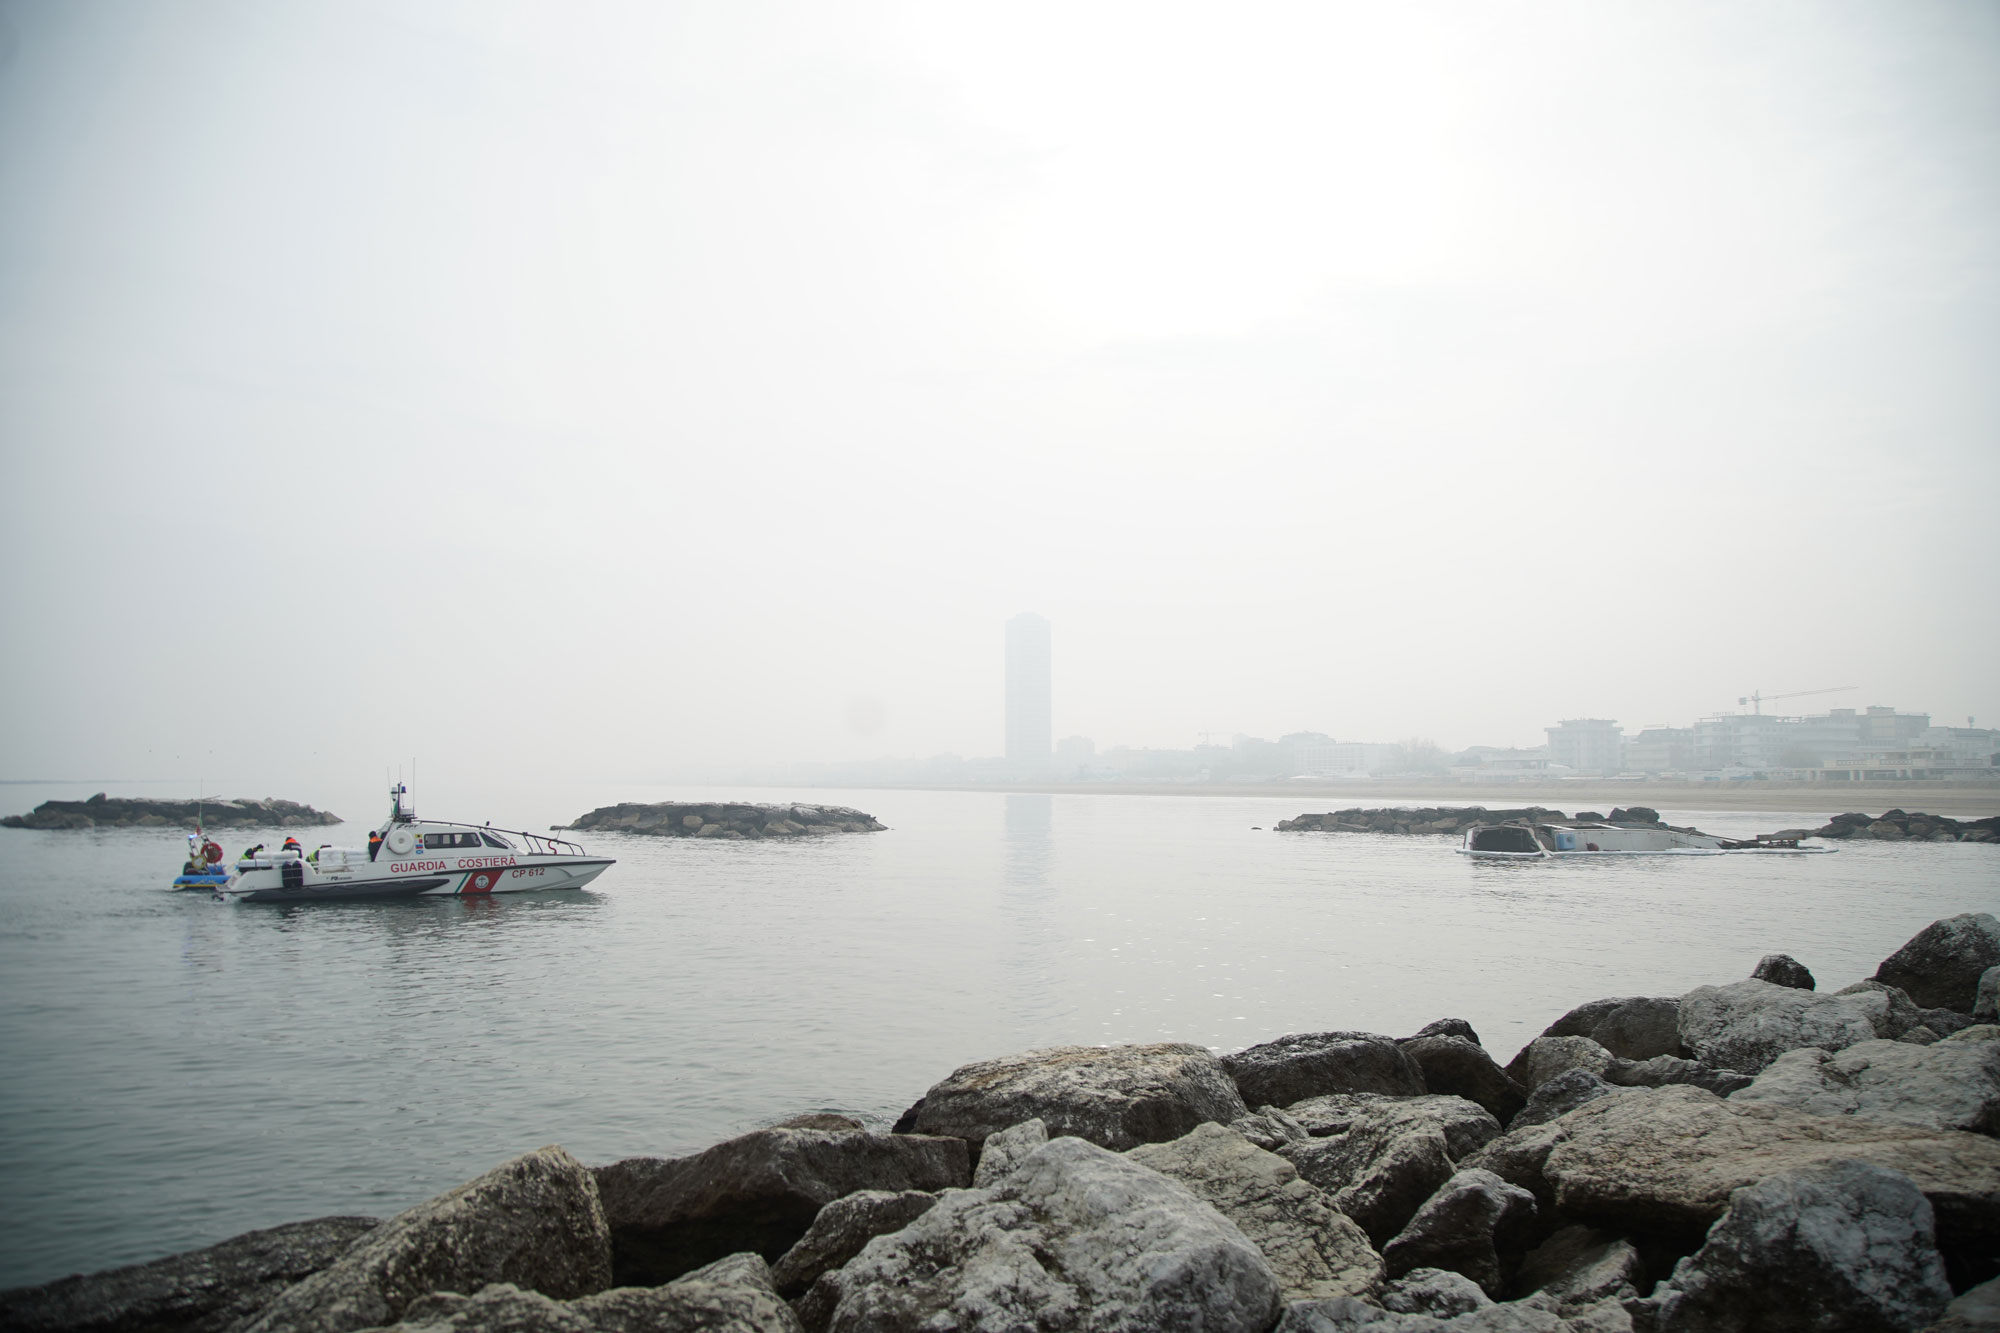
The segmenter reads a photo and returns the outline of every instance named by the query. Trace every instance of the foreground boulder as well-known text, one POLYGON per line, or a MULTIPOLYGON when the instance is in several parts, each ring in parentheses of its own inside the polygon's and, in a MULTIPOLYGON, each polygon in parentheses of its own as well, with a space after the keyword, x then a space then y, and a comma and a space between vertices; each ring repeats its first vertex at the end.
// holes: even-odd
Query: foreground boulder
POLYGON ((512 1283, 560 1300, 604 1289, 611 1282, 610 1235, 590 1172, 560 1147, 546 1147, 523 1156, 394 1217, 352 1245, 333 1264, 280 1293, 247 1328, 248 1333, 333 1333, 394 1323, 416 1298, 438 1291, 476 1291, 492 1283, 512 1283))
POLYGON ((790 1297, 802 1294, 824 1273, 845 1264, 876 1236, 899 1230, 934 1205, 938 1195, 922 1191, 861 1190, 837 1199, 821 1209, 805 1234, 770 1271, 770 1282, 780 1294, 790 1297))
POLYGON ((1878 966, 1874 979, 1905 991, 1920 1008, 1943 1008, 1971 1014, 1983 971, 2000 964, 2000 920, 1988 913, 1969 913, 1933 922, 1878 966))
POLYGON ((1942 1317, 1928 1328, 1924 1333, 1993 1333, 2000 1328, 2000 1279, 1994 1279, 1970 1288, 1948 1304, 1942 1317))
POLYGON ((1050 1137, 1075 1136, 1118 1152, 1142 1143, 1169 1141, 1208 1121, 1226 1124, 1248 1113, 1222 1063, 1205 1048, 1180 1042, 1105 1048, 1074 1046, 1041 1049, 963 1066, 932 1088, 897 1122, 896 1131, 955 1136, 979 1144, 996 1132, 1032 1118, 1041 1118, 1050 1137))
POLYGON ((1907 1176, 1862 1161, 1838 1160, 1786 1171, 1731 1192, 1727 1213, 1712 1227, 1698 1252, 1681 1261, 1654 1297, 1657 1333, 1723 1333, 1727 1330, 1824 1330, 1828 1333, 1917 1333, 1941 1314, 1952 1295, 1935 1239, 1931 1205, 1907 1176))
POLYGON ((610 1228, 615 1278, 620 1285, 658 1285, 736 1251, 751 1251, 775 1262, 801 1240, 823 1206, 860 1189, 936 1191, 971 1184, 968 1146, 959 1138, 775 1128, 745 1134, 691 1156, 676 1159, 634 1158, 596 1169, 595 1175, 610 1228))
POLYGON ((1561 1227, 1522 1259, 1515 1290, 1530 1294, 1544 1292, 1555 1298, 1561 1310, 1571 1310, 1611 1299, 1632 1299, 1646 1286, 1646 1269, 1639 1253, 1631 1243, 1608 1232, 1578 1226, 1561 1227))
POLYGON ((1505 1294, 1498 1250, 1503 1247, 1517 1251, 1538 1209, 1531 1193, 1487 1171, 1474 1169, 1457 1172, 1427 1200, 1402 1231, 1385 1245, 1382 1256, 1390 1274, 1400 1276, 1420 1267, 1454 1271, 1473 1281, 1491 1297, 1505 1294))
POLYGON ((1273 1333, 1632 1333, 1635 1324, 1615 1300, 1565 1316, 1557 1312, 1552 1301, 1539 1294, 1521 1301, 1487 1305, 1448 1317, 1422 1313, 1398 1313, 1351 1298, 1292 1304, 1273 1333))
POLYGON ((1978 1135, 1807 1114, 1725 1100, 1691 1086, 1655 1090, 1628 1090, 1589 1103, 1554 1122, 1511 1133, 1471 1157, 1465 1165, 1483 1167, 1547 1200, 1573 1219, 1627 1235, 1653 1235, 1686 1243, 1697 1240, 1722 1213, 1733 1190, 1780 1172, 1842 1158, 1868 1162, 1907 1174, 1931 1202, 1946 1246, 2000 1242, 2000 1142, 1978 1135))
POLYGON ((757 1255, 732 1256, 661 1287, 618 1288, 564 1302, 508 1284, 491 1284, 470 1297, 446 1291, 417 1299, 393 1328, 394 1333, 692 1333, 696 1330, 726 1330, 730 1333, 802 1333, 797 1316, 773 1289, 769 1271, 757 1255))
POLYGON ((1525 1106, 1528 1091, 1499 1067, 1475 1039, 1442 1033, 1406 1039, 1399 1044, 1417 1067, 1427 1093, 1457 1096, 1478 1103, 1504 1125, 1525 1106))
POLYGON ((1764 956, 1751 972, 1751 978, 1786 987, 1807 990, 1817 989, 1815 979, 1810 971, 1790 955, 1779 953, 1764 956))
POLYGON ((1618 1057, 1592 1039, 1581 1035, 1544 1035, 1528 1043, 1509 1065, 1508 1072, 1517 1079, 1520 1086, 1533 1092, 1552 1079, 1575 1070, 1583 1070, 1601 1078, 1618 1057))
POLYGON ((140 1329, 189 1333, 219 1333, 255 1315, 285 1288, 327 1267, 380 1223, 369 1217, 329 1217, 250 1232, 206 1248, 86 1276, 71 1276, 40 1286, 0 1292, 0 1327, 29 1333, 140 1329))
POLYGON ((1443 1269, 1416 1268, 1386 1284, 1378 1303, 1384 1308, 1395 1313, 1424 1314, 1446 1319, 1490 1306, 1494 1302, 1477 1283, 1459 1273, 1443 1269))
POLYGON ((1523 1109, 1508 1125, 1509 1133, 1553 1121, 1589 1101, 1613 1094, 1618 1089, 1588 1069, 1577 1068, 1545 1081, 1536 1089, 1523 1109))
MULTIPOLYGON (((1611 997, 1590 1002, 1566 1012, 1539 1035, 1544 1038, 1586 1037, 1618 1058, 1643 1061, 1662 1054, 1683 1055, 1678 1028, 1678 1001, 1669 997, 1611 997)), ((1531 1092, 1534 1086, 1518 1067, 1528 1047, 1507 1066, 1507 1072, 1531 1092)))
POLYGON ((1312 1099, 1288 1109, 1317 1137, 1287 1144, 1279 1150, 1306 1180, 1333 1195, 1336 1207, 1362 1227, 1378 1247, 1402 1230, 1426 1200, 1456 1172, 1459 1161, 1499 1135, 1499 1123, 1481 1107, 1457 1097, 1342 1096, 1312 1099))
POLYGON ((1223 1063, 1246 1104, 1288 1106, 1303 1099, 1332 1094, 1367 1093, 1389 1095, 1419 1095, 1426 1091, 1421 1068, 1394 1039, 1374 1033, 1339 1031, 1288 1035, 1223 1057, 1223 1063))
POLYGON ((1257 1147, 1231 1128, 1205 1124, 1172 1143, 1141 1146, 1128 1151, 1127 1157, 1175 1179, 1233 1223, 1262 1251, 1281 1281, 1285 1301, 1324 1299, 1344 1295, 1367 1296, 1379 1291, 1384 1278, 1383 1260, 1371 1247, 1365 1231, 1336 1209, 1322 1191, 1301 1178, 1291 1161, 1257 1147))
POLYGON ((1173 1179, 1077 1137, 1056 1138, 1025 1158, 1007 1178, 991 1189, 954 1191, 904 1229, 872 1240, 856 1259, 822 1277, 800 1307, 806 1323, 848 1333, 952 1329, 1034 1329, 1042 1333, 1149 1329, 1263 1333, 1280 1314, 1280 1281, 1258 1249, 1231 1223, 1173 1179))
POLYGON ((2000 1026, 1965 1028, 1950 1038, 1926 1046, 1881 1040, 1862 1042, 1834 1054, 1814 1047, 1792 1051, 1776 1059, 1751 1085, 1732 1094, 1734 1102, 1778 1106, 1814 1115, 1847 1116, 1937 1130, 1962 1130, 1986 1134, 2000 1133, 2000 1026))
POLYGON ((1045 1123, 1037 1117, 988 1136, 982 1146, 973 1180, 974 1188, 985 1188, 996 1184, 1024 1158, 1047 1142, 1049 1137, 1045 1123))
POLYGON ((1693 1058, 1709 1065, 1756 1075, 1787 1051, 1810 1046, 1834 1052, 1878 1037, 1889 1022, 1890 1000, 1880 992, 1827 995, 1751 979, 1721 986, 1702 986, 1683 996, 1679 1008, 1679 1037, 1693 1058))

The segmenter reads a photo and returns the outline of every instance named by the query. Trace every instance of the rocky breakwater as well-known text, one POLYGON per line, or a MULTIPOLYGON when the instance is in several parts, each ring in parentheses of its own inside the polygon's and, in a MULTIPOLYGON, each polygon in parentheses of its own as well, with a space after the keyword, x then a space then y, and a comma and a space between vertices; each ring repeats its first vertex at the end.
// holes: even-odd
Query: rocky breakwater
POLYGON ((101 792, 83 801, 47 801, 29 814, 0 817, 0 827, 35 829, 84 830, 102 827, 175 827, 194 828, 197 822, 206 829, 256 828, 260 829, 328 826, 343 822, 340 816, 295 802, 268 797, 259 800, 112 798, 101 792))
POLYGON ((1977 842, 2000 842, 2000 816, 1964 821, 1944 816, 1892 809, 1877 818, 1860 812, 1835 815, 1829 823, 1811 831, 1795 830, 1795 834, 1832 839, 1871 839, 1888 841, 1977 842))
POLYGON ((802 804, 733 803, 667 803, 625 804, 598 808, 578 818, 568 828, 579 831, 607 831, 666 837, 695 837, 745 840, 884 831, 886 827, 869 814, 852 808, 802 804))
POLYGON ((634 1158, 591 1169, 551 1146, 389 1219, 331 1218, 258 1233, 153 1263, 0 1294, 0 1327, 50 1333, 116 1329, 442 1333, 589 1333, 705 1329, 798 1333, 942 1330, 1202 1330, 1206 1333, 1739 1333, 1743 1330, 1954 1331, 1992 1327, 2000 1304, 2000 920, 1971 913, 1932 924, 1861 981, 1827 994, 1800 960, 1773 953, 1747 977, 1668 996, 1607 996, 1565 1012, 1503 1067, 1467 1021, 1445 1018, 1408 1037, 1344 1030, 1292 1034, 1223 1056, 1186 1044, 1043 1048, 959 1067, 923 1094, 887 1133, 835 1114, 800 1117, 679 1158, 634 1158))
POLYGON ((1275 824, 1276 831, 1363 832, 1413 834, 1461 835, 1472 826, 1519 822, 1554 824, 1605 822, 1663 828, 1657 811, 1645 807, 1615 808, 1607 815, 1585 811, 1571 817, 1559 810, 1540 807, 1492 810, 1474 807, 1354 808, 1333 812, 1304 814, 1275 824))

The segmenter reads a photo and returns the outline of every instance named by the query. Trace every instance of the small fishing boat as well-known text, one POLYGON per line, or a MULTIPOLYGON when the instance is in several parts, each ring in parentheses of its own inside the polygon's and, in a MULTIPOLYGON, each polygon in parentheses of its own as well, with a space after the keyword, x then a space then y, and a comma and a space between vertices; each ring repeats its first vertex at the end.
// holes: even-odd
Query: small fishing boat
POLYGON ((614 863, 612 858, 590 856, 579 844, 546 835, 447 821, 417 819, 407 788, 399 783, 391 789, 392 807, 388 820, 371 832, 366 849, 321 846, 308 854, 294 845, 275 853, 261 851, 238 861, 228 883, 217 888, 217 896, 241 902, 278 903, 410 898, 426 896, 483 896, 500 893, 582 888, 614 863))
POLYGON ((1533 860, 1574 857, 1687 854, 1700 855, 1755 853, 1796 855, 1833 852, 1835 848, 1803 845, 1798 837, 1766 836, 1749 839, 1733 839, 1664 825, 1614 824, 1608 822, 1554 823, 1520 821, 1469 827, 1464 833, 1459 854, 1482 859, 1533 860))

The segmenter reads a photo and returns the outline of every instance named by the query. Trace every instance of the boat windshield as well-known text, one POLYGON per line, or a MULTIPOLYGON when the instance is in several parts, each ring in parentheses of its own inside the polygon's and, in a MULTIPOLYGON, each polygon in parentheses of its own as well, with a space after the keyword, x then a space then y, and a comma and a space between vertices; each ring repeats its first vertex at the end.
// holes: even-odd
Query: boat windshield
POLYGON ((514 845, 503 837, 489 830, 482 830, 479 835, 487 847, 505 850, 515 850, 514 845))

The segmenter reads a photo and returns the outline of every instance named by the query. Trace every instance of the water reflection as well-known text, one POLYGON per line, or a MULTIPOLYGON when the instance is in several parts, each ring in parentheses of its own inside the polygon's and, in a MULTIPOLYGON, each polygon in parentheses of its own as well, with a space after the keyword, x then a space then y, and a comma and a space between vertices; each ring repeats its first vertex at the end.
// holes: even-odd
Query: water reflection
POLYGON ((1070 1012, 1073 1006, 1059 993, 1063 934, 1055 907, 1053 809, 1054 798, 1050 794, 1016 793, 1004 797, 1001 909, 1007 922, 1006 945, 1001 958, 1010 1013, 1024 1033, 1048 1032, 1056 1018, 1070 1012))

